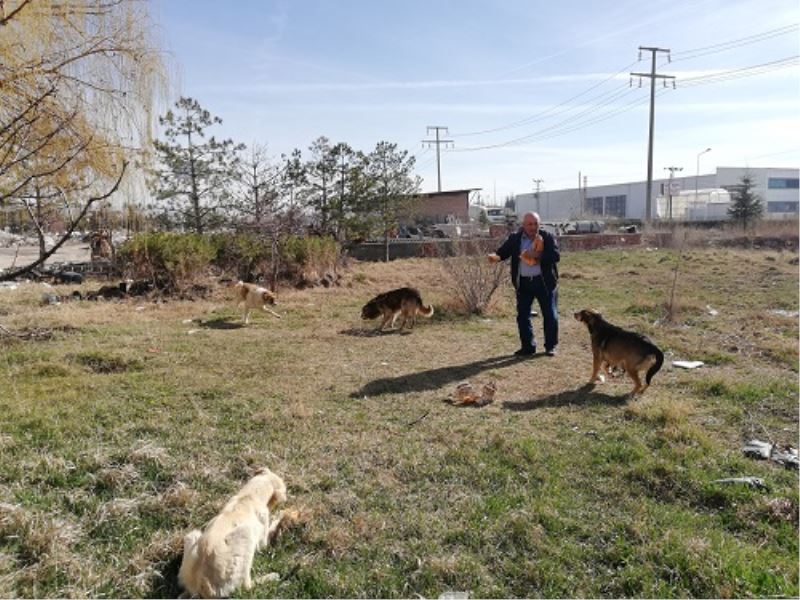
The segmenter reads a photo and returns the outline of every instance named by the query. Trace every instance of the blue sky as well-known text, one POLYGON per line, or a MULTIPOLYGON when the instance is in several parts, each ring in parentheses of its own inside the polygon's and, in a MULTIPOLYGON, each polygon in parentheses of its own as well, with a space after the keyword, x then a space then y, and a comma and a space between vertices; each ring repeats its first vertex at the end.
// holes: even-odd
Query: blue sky
POLYGON ((448 126, 454 147, 442 152, 442 189, 481 188, 486 203, 501 202, 508 194, 531 192, 536 177, 544 190, 576 187, 579 171, 594 185, 646 179, 649 81, 629 83, 629 72, 650 72, 650 52, 638 59, 638 46, 670 48, 672 63, 659 53, 657 72, 677 76, 675 90, 661 88, 656 99, 654 177, 666 176, 665 166, 683 166, 683 174, 694 175, 699 151, 712 147, 700 160, 700 173, 712 172, 716 166, 800 167, 800 4, 795 0, 704 0, 588 2, 584 1, 536 2, 532 0, 260 1, 153 0, 152 11, 173 74, 172 96, 190 95, 224 122, 210 132, 242 142, 266 144, 276 159, 297 147, 304 151, 321 134, 367 152, 384 139, 416 155, 424 192, 437 189, 435 151, 422 145, 428 125, 448 126))

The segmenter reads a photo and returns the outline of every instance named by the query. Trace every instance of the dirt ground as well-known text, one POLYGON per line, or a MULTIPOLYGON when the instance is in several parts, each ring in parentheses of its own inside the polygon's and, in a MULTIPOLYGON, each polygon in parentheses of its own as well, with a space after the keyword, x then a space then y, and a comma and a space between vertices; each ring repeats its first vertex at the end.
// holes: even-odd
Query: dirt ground
MULTIPOLYGON (((37 245, 29 245, 27 246, 13 246, 6 248, 0 248, 0 269, 7 269, 13 266, 18 267, 29 264, 37 259, 39 250, 37 245)), ((48 259, 47 263, 66 262, 77 262, 88 261, 90 258, 90 249, 88 243, 77 241, 68 241, 52 256, 48 259)))

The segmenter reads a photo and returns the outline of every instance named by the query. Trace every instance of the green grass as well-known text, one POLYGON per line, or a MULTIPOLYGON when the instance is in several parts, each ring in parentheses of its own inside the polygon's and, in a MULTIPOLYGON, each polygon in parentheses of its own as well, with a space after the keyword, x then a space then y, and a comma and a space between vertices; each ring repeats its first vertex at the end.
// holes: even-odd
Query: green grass
POLYGON ((276 571, 282 578, 235 597, 435 597, 447 590, 468 590, 473 597, 729 597, 798 596, 798 474, 742 455, 740 446, 751 437, 795 444, 798 436, 797 321, 765 312, 771 309, 797 310, 797 271, 789 254, 692 249, 680 267, 675 322, 663 322, 676 252, 638 249, 564 254, 560 295, 561 342, 556 359, 510 360, 517 343, 511 289, 500 289, 491 313, 482 318, 460 316, 435 259, 357 265, 339 288, 278 292, 281 321, 260 313, 246 329, 224 291, 208 301, 165 303, 82 303, 40 308, 35 285, 0 295, 0 313, 11 330, 52 327, 55 335, 43 341, 0 339, 0 595, 30 597, 175 597, 183 533, 204 524, 259 466, 267 465, 287 479, 290 506, 301 509, 302 521, 256 558, 254 576, 276 571), (611 322, 648 334, 666 353, 665 365, 643 397, 631 401, 627 377, 588 389, 591 360, 587 331, 570 316, 581 308, 599 308, 611 322), (413 333, 373 335, 359 317, 361 304, 382 290, 412 283, 437 307, 434 319, 420 319, 413 333), (480 409, 456 407, 446 402, 463 379, 497 383, 496 402, 480 409), (747 475, 763 478, 768 490, 713 483, 717 479, 747 475), (704 368, 688 372, 670 366, 676 358, 705 360, 704 368))

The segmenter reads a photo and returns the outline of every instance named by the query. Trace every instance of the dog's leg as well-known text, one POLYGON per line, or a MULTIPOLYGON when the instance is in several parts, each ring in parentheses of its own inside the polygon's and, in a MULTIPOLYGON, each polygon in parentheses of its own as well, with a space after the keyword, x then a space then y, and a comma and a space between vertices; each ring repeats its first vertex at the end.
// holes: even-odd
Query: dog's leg
POLYGON ((600 352, 593 352, 593 365, 592 372, 589 383, 594 384, 598 381, 603 382, 598 377, 600 369, 602 362, 602 357, 600 352))
POLYGON ((388 314, 384 314, 382 322, 381 322, 377 328, 377 331, 382 331, 385 326, 389 321, 392 315, 388 314))
POLYGON ((645 387, 644 389, 642 382, 636 369, 630 369, 626 370, 633 381, 635 385, 633 390, 632 390, 631 394, 636 394, 644 391, 645 387))
POLYGON ((282 318, 282 316, 269 308, 265 305, 261 307, 264 311, 280 319, 282 318))
POLYGON ((278 534, 281 523, 284 517, 283 511, 281 511, 272 520, 268 528, 265 533, 265 545, 266 545, 274 541, 278 534))

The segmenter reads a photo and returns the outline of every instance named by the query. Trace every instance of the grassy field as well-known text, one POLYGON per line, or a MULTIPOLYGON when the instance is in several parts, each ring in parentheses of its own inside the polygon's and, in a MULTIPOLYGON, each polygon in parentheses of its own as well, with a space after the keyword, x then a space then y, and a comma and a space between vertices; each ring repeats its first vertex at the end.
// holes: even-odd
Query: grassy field
POLYGON ((741 444, 751 438, 798 445, 798 325, 798 254, 767 251, 692 250, 685 253, 677 276, 675 321, 663 322, 677 251, 641 249, 565 253, 561 265, 559 355, 519 361, 509 355, 518 347, 511 287, 502 288, 490 312, 482 317, 461 317, 436 259, 350 265, 339 288, 280 292, 282 320, 260 313, 246 329, 223 289, 212 300, 162 303, 76 303, 39 307, 42 288, 34 283, 0 293, 0 324, 31 339, 0 337, 0 596, 175 597, 183 533, 205 523, 258 466, 267 465, 287 479, 290 507, 300 508, 303 521, 255 559, 254 576, 277 571, 281 579, 256 586, 252 597, 436 597, 444 591, 469 591, 472 597, 715 597, 798 596, 798 472, 743 456, 741 444), (627 377, 588 388, 591 359, 587 332, 570 314, 585 307, 600 309, 611 322, 648 334, 666 353, 665 366, 643 397, 630 401, 627 377), (359 317, 360 306, 375 293, 404 284, 415 284, 438 311, 409 334, 370 335, 359 317), (459 381, 497 382, 496 402, 480 409, 448 404, 459 381), (718 478, 760 476, 768 489, 714 483, 718 478), (703 360, 707 366, 691 371, 671 368, 676 359, 703 360))

